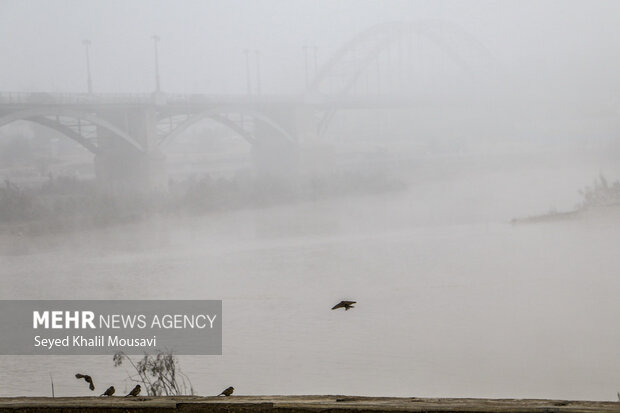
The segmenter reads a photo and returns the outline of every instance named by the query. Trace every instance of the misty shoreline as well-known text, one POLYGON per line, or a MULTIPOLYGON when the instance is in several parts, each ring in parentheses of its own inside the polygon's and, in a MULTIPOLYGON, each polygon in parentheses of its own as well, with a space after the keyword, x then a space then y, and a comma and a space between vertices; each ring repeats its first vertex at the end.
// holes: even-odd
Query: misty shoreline
POLYGON ((28 236, 70 232, 136 223, 154 216, 197 216, 225 210, 232 211, 314 201, 318 199, 336 199, 343 196, 353 196, 363 194, 377 194, 404 190, 408 185, 383 173, 342 173, 334 176, 293 181, 249 178, 214 179, 207 175, 199 179, 191 178, 178 182, 171 181, 169 190, 165 192, 144 192, 125 190, 116 191, 100 188, 95 181, 78 180, 70 177, 49 178, 45 183, 23 189, 6 179, 5 184, 0 190, 0 235, 28 236))
MULTIPOLYGON (((467 176, 501 172, 505 166, 521 168, 552 163, 562 167, 556 159, 540 154, 535 158, 524 153, 499 155, 487 160, 483 154, 456 155, 414 159, 392 159, 382 167, 366 171, 356 168, 317 175, 294 176, 288 179, 280 177, 262 177, 240 171, 232 176, 215 178, 208 174, 171 179, 168 191, 162 192, 133 191, 126 189, 103 188, 94 180, 82 180, 68 176, 49 176, 40 183, 21 186, 8 179, 0 187, 0 236, 31 236, 69 233, 108 227, 118 227, 158 217, 192 217, 212 214, 221 211, 237 211, 342 198, 360 195, 381 196, 426 186, 441 188, 467 176)), ((556 208, 533 210, 529 214, 515 213, 505 221, 517 224, 584 218, 586 210, 593 216, 599 209, 613 210, 620 202, 620 181, 609 182, 601 175, 591 184, 579 189, 581 185, 575 181, 574 190, 581 200, 571 208, 567 205, 556 208)), ((589 178, 583 175, 582 181, 589 178)))

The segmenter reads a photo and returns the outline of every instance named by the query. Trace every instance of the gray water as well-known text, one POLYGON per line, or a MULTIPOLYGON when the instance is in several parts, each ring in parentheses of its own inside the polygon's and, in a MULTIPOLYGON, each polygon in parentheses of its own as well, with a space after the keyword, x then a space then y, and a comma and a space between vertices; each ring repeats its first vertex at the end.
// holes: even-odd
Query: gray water
MULTIPOLYGON (((581 219, 532 225, 511 225, 510 218, 572 207, 579 199, 577 191, 603 171, 620 176, 615 163, 597 159, 577 163, 558 155, 531 163, 473 160, 462 170, 454 166, 459 160, 441 160, 442 167, 412 173, 407 191, 341 197, 265 208, 213 213, 198 217, 154 217, 138 224, 32 239, 14 238, 11 249, 0 256, 1 299, 222 299, 224 308, 224 351, 222 356, 179 356, 181 369, 191 378, 196 394, 213 395, 232 384, 238 394, 346 394, 391 396, 518 397, 613 400, 620 387, 620 329, 616 328, 620 314, 619 212, 594 212, 581 219), (345 297, 359 301, 353 311, 331 311, 330 307, 345 297)), ((111 356, 49 357, 4 357, 0 357, 0 396, 50 395, 50 373, 58 396, 93 394, 72 374, 82 372, 93 375, 98 394, 113 383, 119 393, 132 389, 125 366, 114 369, 111 356)))

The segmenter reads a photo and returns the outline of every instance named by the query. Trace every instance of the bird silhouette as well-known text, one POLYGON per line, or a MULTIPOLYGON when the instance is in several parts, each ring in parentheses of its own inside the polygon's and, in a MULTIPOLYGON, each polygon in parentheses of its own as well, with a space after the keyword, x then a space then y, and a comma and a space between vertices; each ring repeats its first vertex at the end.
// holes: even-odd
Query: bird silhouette
POLYGON ((89 385, 90 390, 93 391, 95 390, 95 387, 92 379, 91 376, 83 374, 77 373, 79 374, 75 374, 76 379, 81 379, 83 378, 89 385))
POLYGON ((350 308, 354 308, 353 304, 356 304, 356 301, 346 301, 344 300, 339 303, 335 305, 332 309, 333 310, 341 308, 345 308, 345 311, 349 310, 350 308))
POLYGON ((140 393, 141 389, 141 387, 138 383, 138 385, 136 385, 126 397, 131 396, 136 396, 140 393))
POLYGON ((226 388, 223 392, 218 395, 218 396, 222 395, 227 396, 231 396, 234 390, 234 387, 230 386, 231 387, 226 388))
POLYGON ((101 396, 111 396, 115 393, 115 389, 114 386, 110 386, 101 396))

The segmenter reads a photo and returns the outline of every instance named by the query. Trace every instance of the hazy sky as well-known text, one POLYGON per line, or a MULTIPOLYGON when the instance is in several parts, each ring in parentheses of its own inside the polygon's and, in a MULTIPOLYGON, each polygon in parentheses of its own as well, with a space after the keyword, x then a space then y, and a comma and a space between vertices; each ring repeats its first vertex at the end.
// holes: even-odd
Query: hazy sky
POLYGON ((384 21, 441 19, 458 25, 482 42, 508 72, 519 74, 523 82, 558 82, 560 89, 582 85, 612 95, 620 90, 616 79, 620 66, 620 1, 490 1, 322 0, 191 0, 182 1, 150 0, 109 1, 58 0, 0 0, 0 50, 2 64, 0 91, 83 91, 86 87, 84 39, 92 40, 91 54, 94 89, 100 92, 150 92, 154 89, 153 48, 152 34, 159 34, 162 87, 167 92, 220 93, 243 92, 246 86, 244 48, 261 51, 262 90, 266 93, 297 92, 304 85, 302 45, 318 46, 319 64, 347 40, 363 29, 384 21))

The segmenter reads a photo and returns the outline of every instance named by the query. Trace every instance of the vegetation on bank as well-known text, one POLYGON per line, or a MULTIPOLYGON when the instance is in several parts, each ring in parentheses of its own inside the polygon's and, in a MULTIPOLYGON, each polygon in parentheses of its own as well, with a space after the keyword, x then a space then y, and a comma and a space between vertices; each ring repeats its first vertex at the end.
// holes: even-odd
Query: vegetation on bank
POLYGON ((554 210, 544 214, 522 218, 513 218, 511 222, 517 224, 522 223, 535 223, 571 219, 576 217, 590 208, 620 206, 620 182, 618 179, 610 185, 606 179, 602 174, 596 179, 595 179, 592 186, 587 186, 578 192, 582 198, 581 202, 572 210, 559 212, 554 210))
POLYGON ((239 174, 232 178, 221 178, 215 179, 208 175, 171 183, 167 192, 151 192, 114 188, 103 188, 94 181, 80 180, 74 177, 50 177, 41 186, 23 188, 7 179, 0 187, 0 232, 28 235, 71 231, 134 222, 152 214, 201 214, 213 211, 259 207, 300 201, 330 198, 348 195, 398 190, 404 187, 402 183, 392 180, 384 173, 357 171, 310 178, 287 178, 259 177, 239 174))
POLYGON ((588 186, 579 191, 583 199, 580 207, 584 208, 600 206, 607 206, 620 204, 620 181, 616 180, 611 184, 609 184, 606 178, 601 174, 597 180, 595 180, 592 186, 588 186))

